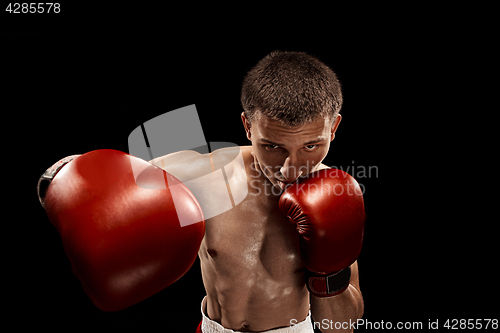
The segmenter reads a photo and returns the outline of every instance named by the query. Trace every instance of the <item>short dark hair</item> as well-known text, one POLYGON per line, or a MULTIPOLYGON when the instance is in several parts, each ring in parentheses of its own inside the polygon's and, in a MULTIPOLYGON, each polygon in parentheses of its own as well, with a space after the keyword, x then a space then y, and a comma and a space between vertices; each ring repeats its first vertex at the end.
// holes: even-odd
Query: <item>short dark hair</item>
POLYGON ((294 52, 274 51, 262 59, 248 72, 243 81, 241 93, 241 104, 250 123, 259 112, 290 127, 304 124, 312 121, 319 116, 328 117, 333 121, 340 111, 342 104, 342 95, 340 83, 332 69, 316 58, 303 52, 294 52))

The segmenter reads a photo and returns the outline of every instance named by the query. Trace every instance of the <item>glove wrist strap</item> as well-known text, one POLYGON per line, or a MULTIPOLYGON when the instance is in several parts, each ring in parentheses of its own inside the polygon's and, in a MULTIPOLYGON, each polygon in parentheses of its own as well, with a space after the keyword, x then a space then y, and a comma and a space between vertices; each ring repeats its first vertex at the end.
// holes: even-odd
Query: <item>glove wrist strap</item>
POLYGON ((330 274, 324 275, 319 275, 309 271, 308 270, 306 274, 308 290, 315 296, 320 297, 329 297, 337 295, 341 293, 346 290, 349 285, 351 274, 351 270, 349 266, 348 267, 339 271, 330 274))
POLYGON ((44 201, 47 190, 52 180, 62 167, 76 158, 81 155, 71 155, 60 160, 54 164, 44 172, 38 181, 37 188, 38 197, 41 204, 43 208, 45 208, 44 201))

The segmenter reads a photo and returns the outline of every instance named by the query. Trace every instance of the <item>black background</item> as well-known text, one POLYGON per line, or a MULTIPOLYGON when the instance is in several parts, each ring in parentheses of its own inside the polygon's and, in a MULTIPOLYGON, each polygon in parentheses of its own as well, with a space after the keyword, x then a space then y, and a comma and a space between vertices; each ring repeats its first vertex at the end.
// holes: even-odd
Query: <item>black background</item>
POLYGON ((339 167, 376 168, 369 177, 356 177, 365 189, 365 201, 368 217, 363 250, 359 259, 360 283, 365 302, 365 320, 376 322, 421 321, 426 328, 429 320, 456 318, 475 319, 499 317, 494 310, 498 297, 497 276, 495 269, 492 218, 482 214, 485 194, 457 189, 457 182, 470 184, 473 175, 454 170, 459 161, 451 130, 458 124, 451 120, 442 126, 441 121, 450 111, 446 106, 447 66, 449 48, 453 49, 453 30, 442 29, 440 17, 412 16, 407 10, 394 15, 379 7, 347 13, 339 9, 315 8, 277 9, 241 7, 228 13, 224 7, 167 8, 122 5, 118 8, 62 4, 61 15, 15 14, 2 13, 2 121, 4 212, 4 303, 9 307, 4 322, 12 321, 21 327, 75 327, 117 329, 165 328, 167 332, 193 332, 201 318, 200 303, 204 293, 198 261, 182 279, 146 301, 116 313, 103 313, 90 303, 73 274, 57 232, 50 223, 37 199, 36 186, 38 178, 50 165, 65 156, 106 148, 128 152, 127 139, 130 132, 140 124, 160 114, 191 104, 196 104, 207 141, 225 141, 248 145, 240 119, 239 90, 244 74, 264 56, 274 50, 304 51, 317 57, 333 68, 342 83, 344 96, 343 119, 325 164, 339 167))

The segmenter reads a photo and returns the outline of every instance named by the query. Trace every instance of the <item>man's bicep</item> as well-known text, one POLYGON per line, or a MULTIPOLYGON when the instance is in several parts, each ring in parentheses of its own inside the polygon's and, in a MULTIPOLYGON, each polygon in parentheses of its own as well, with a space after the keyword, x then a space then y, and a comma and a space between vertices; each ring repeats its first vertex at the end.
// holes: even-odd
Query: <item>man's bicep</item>
POLYGON ((201 177, 210 173, 213 171, 211 160, 209 154, 201 154, 196 151, 186 150, 162 156, 151 160, 150 163, 157 166, 184 182, 201 177))

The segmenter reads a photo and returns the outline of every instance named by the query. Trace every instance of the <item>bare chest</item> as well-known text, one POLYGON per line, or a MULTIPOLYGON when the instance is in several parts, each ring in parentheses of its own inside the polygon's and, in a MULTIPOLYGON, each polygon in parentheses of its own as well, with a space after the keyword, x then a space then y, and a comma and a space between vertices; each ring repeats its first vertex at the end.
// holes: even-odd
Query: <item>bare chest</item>
POLYGON ((211 260, 219 272, 225 275, 232 275, 244 272, 249 273, 262 272, 271 275, 267 277, 279 279, 295 271, 300 271, 302 266, 300 258, 299 239, 294 225, 289 222, 280 212, 277 204, 262 204, 259 199, 250 195, 241 204, 222 214, 207 220, 205 237, 201 249, 206 258, 211 260))

